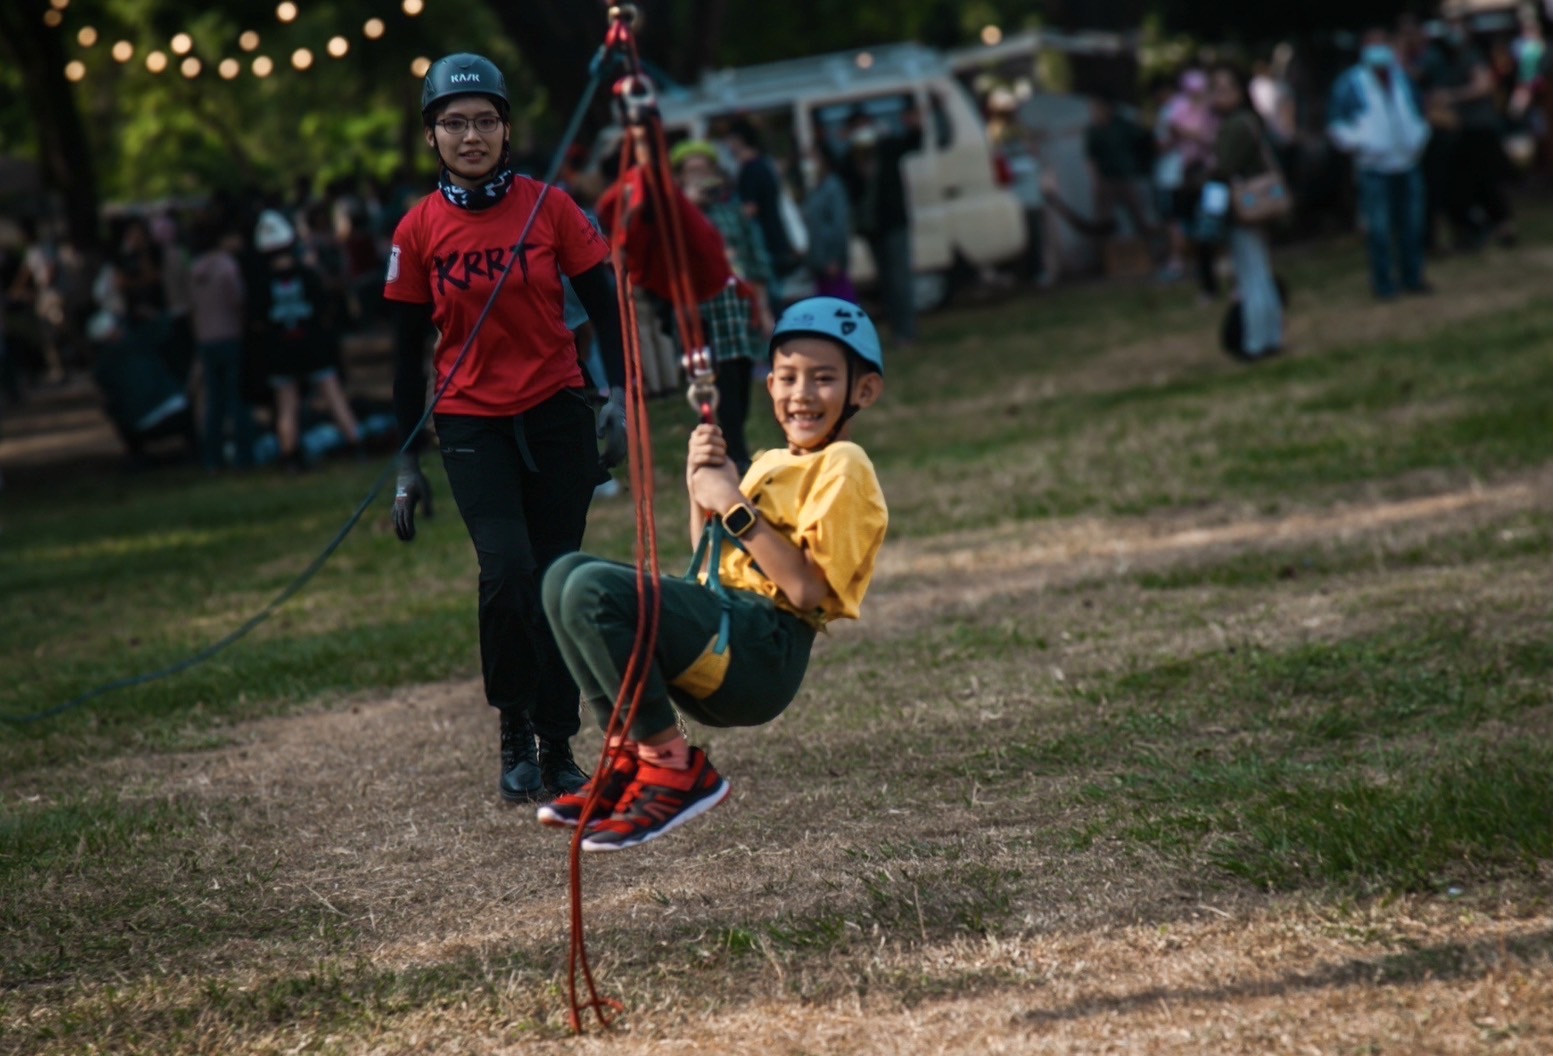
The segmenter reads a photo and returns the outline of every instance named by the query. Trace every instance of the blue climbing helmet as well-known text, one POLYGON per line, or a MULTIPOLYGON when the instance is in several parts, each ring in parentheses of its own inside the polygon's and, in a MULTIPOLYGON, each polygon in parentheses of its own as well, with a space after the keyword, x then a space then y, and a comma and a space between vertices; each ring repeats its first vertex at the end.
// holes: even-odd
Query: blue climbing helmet
POLYGON ((876 327, 866 312, 855 304, 835 297, 810 297, 792 304, 783 312, 774 329, 768 351, 772 354, 785 339, 795 336, 811 336, 829 339, 838 343, 880 374, 884 374, 884 355, 876 327))

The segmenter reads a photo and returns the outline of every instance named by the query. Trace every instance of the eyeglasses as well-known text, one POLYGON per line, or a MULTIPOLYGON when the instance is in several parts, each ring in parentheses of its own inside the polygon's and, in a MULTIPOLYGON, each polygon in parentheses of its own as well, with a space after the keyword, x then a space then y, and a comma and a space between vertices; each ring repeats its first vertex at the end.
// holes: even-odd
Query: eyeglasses
POLYGON ((483 114, 471 120, 461 116, 455 116, 442 119, 435 123, 451 136, 460 136, 466 133, 472 123, 478 133, 488 135, 497 131, 503 126, 503 120, 496 114, 483 114))

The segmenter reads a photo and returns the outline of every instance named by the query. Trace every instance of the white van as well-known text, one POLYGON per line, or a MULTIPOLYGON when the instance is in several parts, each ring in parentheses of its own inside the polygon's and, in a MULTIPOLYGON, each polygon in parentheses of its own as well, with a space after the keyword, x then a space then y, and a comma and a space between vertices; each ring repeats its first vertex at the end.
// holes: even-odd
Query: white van
MULTIPOLYGON (((958 261, 980 270, 1014 260, 1024 249, 1025 231, 1021 206, 1010 190, 999 185, 984 124, 972 99, 939 52, 913 43, 880 47, 708 73, 696 87, 660 93, 659 105, 670 142, 686 137, 712 138, 734 117, 748 117, 764 134, 766 153, 775 161, 798 198, 804 193, 801 159, 823 138, 833 152, 844 147, 846 122, 856 113, 868 114, 881 129, 900 130, 905 112, 914 105, 922 117, 923 148, 905 158, 902 167, 910 199, 913 228, 913 253, 919 308, 936 307, 948 295, 950 274, 958 261)), ((854 239, 851 276, 861 285, 872 281, 875 267, 864 242, 854 239)), ((597 153, 618 150, 618 128, 598 137, 597 153)))

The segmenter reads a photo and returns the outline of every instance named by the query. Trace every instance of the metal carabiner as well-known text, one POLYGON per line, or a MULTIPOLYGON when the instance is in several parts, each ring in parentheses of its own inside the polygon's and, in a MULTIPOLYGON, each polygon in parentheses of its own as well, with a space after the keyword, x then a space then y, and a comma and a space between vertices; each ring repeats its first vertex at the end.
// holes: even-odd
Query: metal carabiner
POLYGON ((623 121, 629 125, 644 125, 657 114, 656 96, 651 80, 641 73, 631 73, 615 82, 613 92, 622 110, 623 121))
POLYGON ((716 421, 716 412, 719 405, 720 395, 715 383, 715 375, 708 373, 693 376, 687 388, 687 401, 703 422, 709 424, 716 421))

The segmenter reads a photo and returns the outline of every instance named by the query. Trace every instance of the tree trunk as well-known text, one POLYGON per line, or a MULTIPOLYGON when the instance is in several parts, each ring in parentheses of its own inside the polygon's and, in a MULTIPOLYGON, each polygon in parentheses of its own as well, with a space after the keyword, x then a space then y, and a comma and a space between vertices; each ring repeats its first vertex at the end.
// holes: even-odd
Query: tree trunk
POLYGON ((23 89, 29 99, 40 150, 40 163, 45 180, 62 201, 69 240, 81 249, 96 249, 100 245, 100 205, 93 154, 76 100, 75 87, 65 77, 64 29, 47 27, 42 20, 51 7, 46 0, 6 0, 0 3, 0 48, 23 77, 23 89))

